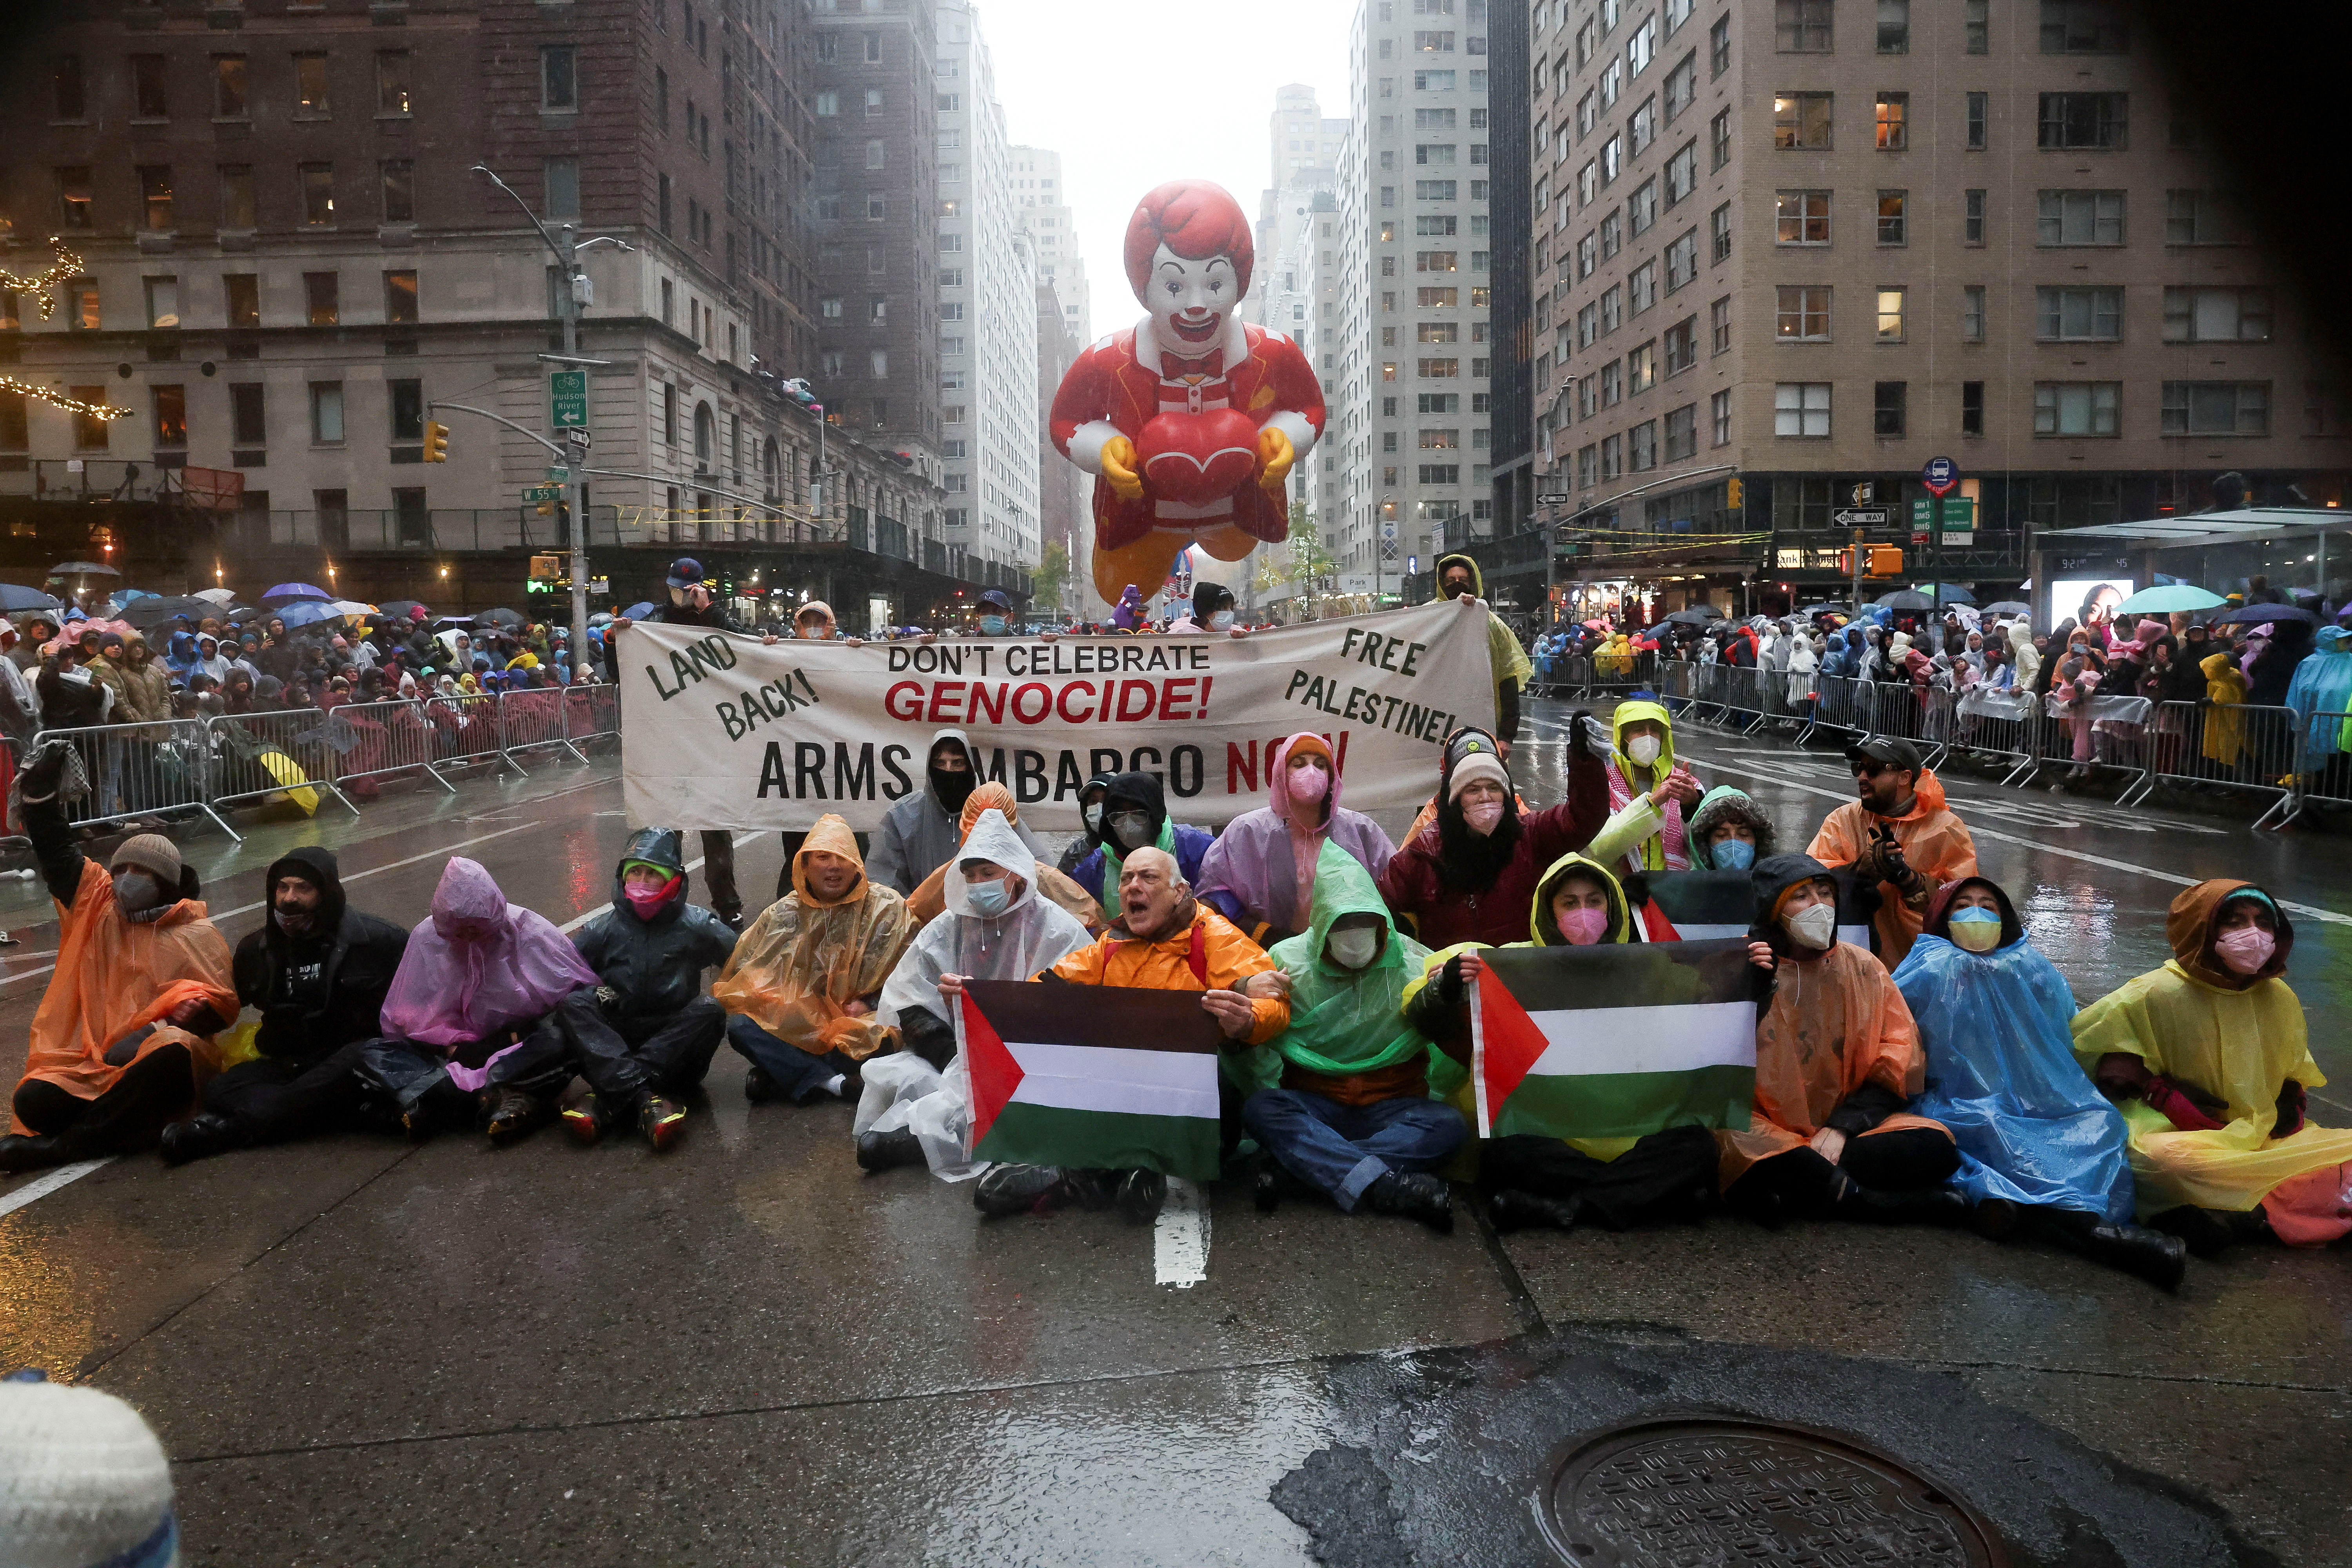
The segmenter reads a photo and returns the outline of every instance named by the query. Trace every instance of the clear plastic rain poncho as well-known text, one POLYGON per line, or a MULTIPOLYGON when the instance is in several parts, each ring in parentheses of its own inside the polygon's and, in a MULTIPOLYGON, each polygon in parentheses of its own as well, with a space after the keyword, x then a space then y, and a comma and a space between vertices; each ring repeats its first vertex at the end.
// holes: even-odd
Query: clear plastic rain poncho
POLYGON ((380 1015, 386 1034, 406 1040, 446 1047, 484 1039, 504 1026, 537 1021, 579 987, 599 982, 569 940, 541 914, 507 902, 490 872, 469 858, 452 857, 433 897, 430 916, 415 927, 380 1015))
MULTIPOLYGON (((937 984, 945 973, 985 980, 1024 981, 1093 940, 1084 925, 1064 909, 1037 896, 1034 857, 999 810, 982 811, 950 867, 942 888, 948 912, 923 928, 891 973, 880 994, 876 1019, 884 1026, 896 1026, 903 1010, 920 1006, 952 1021, 937 984), (1021 884, 1005 912, 987 918, 974 911, 960 866, 968 860, 985 860, 1016 873, 1021 884)), ((961 1052, 943 1074, 910 1051, 870 1058, 862 1069, 865 1089, 853 1125, 854 1135, 908 1128, 916 1133, 934 1173, 952 1182, 979 1173, 964 1154, 971 1090, 961 1052)))
POLYGON ((1892 977, 1917 1024, 1927 1059, 1926 1089, 1910 1109, 1948 1128, 1960 1150, 1960 1167, 1950 1180, 1975 1202, 1993 1198, 2097 1214, 2114 1223, 2132 1219, 2134 1196, 2124 1118, 2097 1090, 2074 1060, 2070 1022, 2075 1008, 2071 990, 2055 966, 2027 940, 2004 892, 1990 882, 1976 879, 1943 889, 1927 912, 1927 930, 1892 977), (1949 941, 1946 917, 1957 891, 1971 884, 1990 889, 2000 904, 2000 944, 1989 952, 1971 952, 1949 941))

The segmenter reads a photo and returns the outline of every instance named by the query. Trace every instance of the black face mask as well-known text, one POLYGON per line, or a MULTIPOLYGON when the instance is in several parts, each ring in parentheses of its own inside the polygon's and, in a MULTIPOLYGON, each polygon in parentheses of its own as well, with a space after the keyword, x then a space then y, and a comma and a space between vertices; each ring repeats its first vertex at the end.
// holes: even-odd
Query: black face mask
POLYGON ((951 814, 959 814, 976 785, 975 774, 968 768, 961 771, 950 771, 934 765, 928 768, 930 794, 942 808, 951 814))

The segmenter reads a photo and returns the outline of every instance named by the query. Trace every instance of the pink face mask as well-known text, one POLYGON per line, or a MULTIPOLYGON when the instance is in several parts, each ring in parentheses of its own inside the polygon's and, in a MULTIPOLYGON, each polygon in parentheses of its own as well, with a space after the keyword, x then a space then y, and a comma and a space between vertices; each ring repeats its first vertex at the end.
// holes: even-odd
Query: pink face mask
POLYGON ((1605 933, 1609 919, 1607 910, 1576 907, 1557 916, 1557 924, 1563 937, 1572 945, 1591 945, 1597 943, 1605 933))
POLYGON ((1486 800, 1465 805, 1464 815, 1466 824, 1475 832, 1483 836, 1490 834, 1498 823, 1503 813, 1503 803, 1499 800, 1486 800))
POLYGON ((677 887, 677 878, 673 878, 670 881, 657 888, 649 889, 634 886, 625 888, 625 894, 636 914, 642 919, 649 919, 658 912, 668 900, 677 887))
POLYGON ((1293 800, 1303 805, 1318 805, 1328 792, 1329 773, 1318 763, 1292 769, 1288 773, 1288 792, 1293 800))
POLYGON ((2268 964, 2275 951, 2275 940, 2273 934, 2254 926, 2248 926, 2226 933, 2216 939, 2214 945, 2217 955, 2229 969, 2238 974, 2251 976, 2258 973, 2268 964))

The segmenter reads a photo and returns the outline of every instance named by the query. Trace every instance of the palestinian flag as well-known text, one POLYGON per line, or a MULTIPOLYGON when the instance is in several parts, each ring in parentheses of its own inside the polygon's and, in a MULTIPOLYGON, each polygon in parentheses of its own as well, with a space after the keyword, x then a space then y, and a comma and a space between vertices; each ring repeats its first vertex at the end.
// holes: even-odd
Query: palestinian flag
POLYGON ((976 1161, 1117 1169, 1143 1168, 1196 1180, 1213 1180, 1220 1171, 1219 1069, 1220 1030, 1196 993, 1043 983, 968 982, 956 1022, 971 1087, 971 1157, 976 1161))
POLYGON ((1746 1131, 1754 1092, 1757 1016, 1767 977, 1748 963, 1744 940, 1489 949, 1473 989, 1474 1079, 1481 1137, 1527 1133, 1580 1139, 1633 1137, 1684 1124, 1746 1131))
MULTIPOLYGON (((1685 942, 1745 938, 1754 917, 1756 898, 1748 871, 1696 870, 1647 873, 1646 884, 1652 898, 1685 942)), ((1837 940, 1867 949, 1871 946, 1871 922, 1853 902, 1854 878, 1851 868, 1840 868, 1831 871, 1839 888, 1837 940)))

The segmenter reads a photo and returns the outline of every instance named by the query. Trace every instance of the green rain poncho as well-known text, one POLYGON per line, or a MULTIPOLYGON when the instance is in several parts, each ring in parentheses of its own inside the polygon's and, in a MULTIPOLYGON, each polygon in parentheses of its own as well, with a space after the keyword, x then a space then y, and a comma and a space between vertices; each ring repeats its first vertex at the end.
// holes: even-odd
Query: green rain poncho
POLYGON ((1290 1026, 1268 1045, 1250 1053, 1246 1076, 1252 1089, 1276 1087, 1286 1064, 1327 1077, 1345 1077, 1391 1068, 1415 1058, 1426 1058, 1430 1095, 1441 1099, 1465 1078, 1465 1070, 1403 1020, 1399 1008, 1408 982, 1421 976, 1431 952, 1398 931, 1371 878, 1361 864, 1339 846, 1326 840, 1316 863, 1311 924, 1307 931, 1277 943, 1268 952, 1291 981, 1290 1026), (1362 971, 1349 971, 1328 961, 1324 948, 1334 921, 1352 912, 1379 916, 1388 932, 1379 957, 1362 971))

